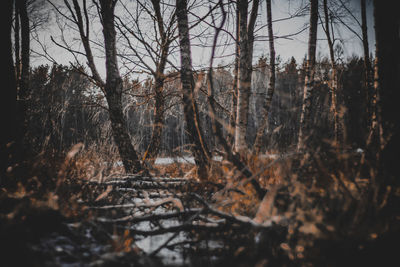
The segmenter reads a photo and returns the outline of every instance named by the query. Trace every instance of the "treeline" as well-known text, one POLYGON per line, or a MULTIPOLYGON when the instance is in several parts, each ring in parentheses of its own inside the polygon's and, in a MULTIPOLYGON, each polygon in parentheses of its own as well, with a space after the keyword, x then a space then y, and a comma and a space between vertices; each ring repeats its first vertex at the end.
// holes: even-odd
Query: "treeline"
MULTIPOLYGON (((31 70, 31 89, 29 99, 29 124, 27 137, 30 141, 33 155, 44 151, 63 152, 80 141, 89 147, 100 144, 112 146, 112 136, 106 102, 102 94, 86 77, 70 67, 54 65, 37 67, 31 70)), ((304 73, 304 62, 300 64, 293 58, 277 67, 276 88, 261 149, 262 152, 273 151, 285 152, 294 149, 298 139, 300 112, 303 97, 304 73)), ((368 130, 367 97, 364 86, 365 82, 363 73, 364 63, 362 58, 354 56, 338 66, 339 72, 338 100, 343 131, 343 140, 348 148, 364 148, 368 130)), ((152 91, 154 80, 150 77, 141 83, 136 80, 124 80, 123 111, 133 143, 140 153, 144 153, 150 142, 154 117, 154 97, 152 91)), ((185 132, 185 121, 181 102, 179 74, 170 73, 171 78, 165 80, 163 95, 165 102, 165 117, 159 154, 166 156, 190 154, 189 141, 185 132)), ((316 63, 316 91, 314 103, 316 124, 323 138, 330 140, 333 136, 333 121, 331 109, 331 94, 329 84, 331 80, 331 66, 325 57, 316 63)), ((269 68, 266 58, 260 58, 253 67, 248 126, 246 139, 249 149, 256 139, 256 133, 262 122, 261 110, 263 106, 269 80, 269 68)), ((229 69, 221 66, 214 70, 215 97, 218 117, 223 119, 223 124, 228 126, 232 103, 233 74, 229 69)), ((208 146, 213 150, 221 150, 212 132, 206 98, 207 82, 204 71, 196 74, 196 80, 201 79, 201 84, 196 93, 196 100, 199 107, 201 123, 208 146)), ((226 138, 228 128, 224 128, 224 134, 226 138)))

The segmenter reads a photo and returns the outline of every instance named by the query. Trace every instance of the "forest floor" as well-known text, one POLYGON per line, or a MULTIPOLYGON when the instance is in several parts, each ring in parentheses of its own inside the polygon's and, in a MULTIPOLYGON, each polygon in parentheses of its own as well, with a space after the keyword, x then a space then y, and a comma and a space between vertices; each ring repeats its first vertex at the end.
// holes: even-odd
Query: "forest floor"
MULTIPOLYGON (((149 175, 132 175, 115 172, 106 177, 100 176, 84 179, 78 160, 57 165, 55 172, 37 174, 24 183, 18 183, 12 191, 3 189, 0 193, 0 252, 3 266, 265 266, 399 266, 398 252, 400 236, 400 212, 393 212, 393 207, 399 204, 398 188, 393 198, 387 199, 382 214, 390 214, 385 217, 376 217, 361 196, 362 187, 368 187, 365 181, 353 182, 339 175, 335 176, 336 184, 314 185, 301 179, 301 171, 295 181, 284 182, 282 177, 293 176, 296 165, 289 166, 286 158, 269 157, 262 159, 250 159, 252 170, 260 175, 259 183, 269 191, 264 199, 259 200, 249 183, 244 183, 232 166, 224 162, 217 163, 208 181, 201 181, 194 177, 192 163, 176 162, 154 166, 149 175), (52 185, 45 185, 46 181, 37 177, 55 177, 52 185)), ((44 166, 36 166, 39 170, 44 166)))

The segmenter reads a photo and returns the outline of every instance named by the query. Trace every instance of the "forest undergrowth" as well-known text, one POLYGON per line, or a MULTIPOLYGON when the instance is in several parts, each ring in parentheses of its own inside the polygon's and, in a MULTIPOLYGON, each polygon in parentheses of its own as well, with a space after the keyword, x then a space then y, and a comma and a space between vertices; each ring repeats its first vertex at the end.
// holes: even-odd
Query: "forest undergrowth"
MULTIPOLYGON (((267 192, 263 199, 259 199, 249 181, 228 160, 214 161, 207 181, 197 179, 194 165, 187 163, 175 163, 167 165, 155 165, 147 172, 153 177, 180 177, 184 174, 198 184, 186 188, 186 194, 194 194, 217 210, 247 224, 241 231, 228 234, 240 236, 248 232, 246 238, 250 245, 232 245, 226 255, 231 255, 220 261, 240 266, 375 266, 382 263, 386 266, 396 263, 396 243, 399 237, 399 213, 395 211, 399 204, 400 189, 388 187, 378 200, 375 182, 380 177, 373 177, 375 171, 366 163, 362 164, 363 152, 357 151, 338 152, 334 149, 321 152, 284 154, 274 157, 250 156, 245 160, 254 177, 267 192), (265 234, 266 228, 278 229, 276 234, 265 234)), ((50 236, 66 236, 78 244, 103 244, 104 250, 120 255, 112 260, 121 264, 156 265, 161 263, 154 259, 150 260, 135 244, 134 234, 115 228, 112 235, 95 222, 96 212, 89 208, 90 203, 98 203, 107 198, 111 204, 115 197, 110 186, 93 189, 89 183, 94 181, 101 183, 112 177, 123 175, 123 167, 114 164, 117 159, 115 151, 100 152, 98 148, 84 148, 82 144, 77 144, 63 157, 41 154, 30 163, 25 162, 30 172, 20 172, 21 166, 9 169, 7 187, 3 187, 0 194, 1 250, 9 261, 16 265, 25 264, 40 266, 44 263, 51 264, 58 256, 37 247, 50 236), (89 238, 82 233, 88 228, 94 234, 89 238), (22 258, 17 256, 22 253, 27 256, 22 258)), ((80 253, 71 256, 70 261, 92 262, 101 255, 85 252, 89 246, 79 249, 80 253)))

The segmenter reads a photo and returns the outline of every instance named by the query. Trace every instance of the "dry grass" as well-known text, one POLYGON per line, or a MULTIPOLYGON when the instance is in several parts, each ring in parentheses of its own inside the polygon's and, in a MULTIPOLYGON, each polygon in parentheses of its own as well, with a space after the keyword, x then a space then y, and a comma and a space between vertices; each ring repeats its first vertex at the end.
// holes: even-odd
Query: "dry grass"
MULTIPOLYGON (((246 216, 252 218, 256 222, 262 224, 272 220, 287 226, 288 231, 286 241, 281 244, 281 249, 285 251, 291 261, 305 261, 317 256, 318 253, 325 253, 324 248, 316 249, 314 245, 325 240, 346 244, 349 242, 351 249, 357 249, 357 245, 377 237, 385 236, 389 229, 393 229, 393 215, 384 219, 379 215, 387 209, 392 188, 387 188, 382 198, 377 203, 374 199, 374 188, 373 181, 377 181, 372 167, 360 165, 360 155, 353 152, 342 152, 332 151, 324 152, 318 151, 313 153, 297 154, 278 160, 272 158, 251 156, 247 157, 247 163, 253 174, 258 174, 257 180, 268 191, 263 200, 258 199, 254 190, 249 183, 243 183, 246 179, 229 162, 223 161, 220 165, 215 167, 216 171, 210 176, 210 180, 225 184, 224 188, 213 195, 214 207, 237 216, 246 216), (370 177, 363 176, 359 173, 370 173, 370 177), (368 170, 360 171, 360 167, 368 170)), ((397 224, 400 217, 397 215, 397 224)))
POLYGON ((187 163, 180 163, 176 162, 176 163, 167 164, 159 165, 155 165, 151 166, 151 174, 156 176, 177 177, 183 177, 186 175, 187 177, 194 178, 196 173, 194 170, 195 166, 193 164, 187 163))
MULTIPOLYGON (((236 216, 245 216, 262 225, 272 220, 287 227, 286 240, 280 244, 280 248, 293 262, 306 261, 321 253, 325 253, 324 248, 316 249, 317 244, 323 240, 328 240, 346 244, 348 239, 352 240, 351 246, 355 246, 372 239, 377 240, 391 229, 394 222, 380 216, 389 204, 391 193, 400 196, 399 188, 387 188, 382 199, 374 200, 373 181, 377 180, 372 169, 360 171, 360 156, 352 152, 330 153, 315 152, 306 154, 296 154, 278 159, 274 158, 249 156, 246 160, 248 166, 259 182, 268 191, 264 199, 260 200, 252 186, 229 161, 213 162, 210 169, 209 182, 221 184, 225 188, 213 194, 210 200, 215 208, 236 216), (372 175, 367 178, 366 173, 372 175)), ((49 159, 43 154, 37 158, 29 178, 26 183, 19 182, 13 191, 1 190, 0 201, 6 199, 28 200, 29 205, 17 206, 4 216, 10 220, 17 218, 27 209, 45 208, 59 211, 64 217, 78 217, 87 214, 84 207, 78 203, 83 199, 94 199, 102 192, 88 192, 84 185, 88 181, 95 180, 100 181, 111 175, 124 172, 122 167, 111 164, 119 159, 115 150, 95 146, 86 148, 79 144, 74 146, 65 155, 63 159, 49 159)), ((196 179, 195 165, 187 163, 173 163, 165 165, 154 165, 150 171, 152 175, 168 177, 186 177, 196 179)), ((125 251, 132 242, 127 234, 119 237, 113 245, 116 251, 125 251)), ((397 225, 400 218, 397 214, 397 225)), ((391 218, 396 218, 394 214, 391 218)))

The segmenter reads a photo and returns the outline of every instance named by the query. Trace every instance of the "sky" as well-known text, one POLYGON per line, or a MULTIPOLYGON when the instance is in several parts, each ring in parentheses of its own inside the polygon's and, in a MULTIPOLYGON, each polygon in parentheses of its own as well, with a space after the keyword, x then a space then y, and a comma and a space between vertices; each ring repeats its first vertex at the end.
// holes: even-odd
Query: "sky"
MULTIPOLYGON (((274 35, 278 37, 275 40, 275 45, 276 55, 281 57, 283 63, 288 60, 293 56, 299 64, 307 54, 308 28, 300 34, 291 37, 287 39, 279 37, 295 33, 307 26, 309 18, 307 15, 303 17, 293 18, 289 20, 279 20, 290 16, 302 5, 309 2, 305 0, 272 0, 272 14, 274 35)), ((53 18, 49 25, 42 30, 38 32, 38 37, 43 44, 47 46, 49 55, 55 59, 58 63, 69 65, 69 61, 74 61, 74 58, 67 52, 56 46, 49 40, 52 35, 56 40, 60 40, 60 31, 57 25, 57 21, 53 18)), ((267 28, 262 26, 266 25, 266 5, 265 1, 260 1, 259 14, 256 26, 256 40, 254 47, 253 64, 261 56, 269 54, 269 48, 267 38, 267 28)), ((362 55, 362 44, 360 40, 344 26, 339 26, 335 28, 335 34, 338 39, 337 43, 342 43, 344 50, 344 59, 353 55, 362 55)), ((210 49, 193 46, 192 51, 193 64, 195 68, 203 68, 208 66, 210 55, 210 49)), ((372 5, 371 1, 367 1, 367 15, 370 53, 375 53, 372 5)), ((317 54, 319 57, 328 55, 328 49, 327 42, 321 27, 319 27, 318 31, 317 54)), ((99 56, 96 61, 100 74, 104 77, 105 73, 105 65, 104 58, 100 50, 94 49, 95 54, 99 56)), ((360 1, 351 1, 349 8, 354 11, 354 17, 361 21, 360 12, 360 1)), ((93 22, 92 26, 93 30, 92 36, 96 36, 101 40, 102 36, 100 26, 93 22)), ((231 55, 233 51, 233 46, 217 49, 217 54, 231 55)), ((32 61, 32 65, 49 64, 50 62, 42 57, 35 57, 32 61)), ((361 34, 361 30, 354 19, 347 19, 348 25, 357 32, 361 34)), ((78 49, 82 49, 77 38, 79 36, 67 32, 67 36, 71 42, 75 42, 78 49)), ((233 61, 233 56, 215 59, 216 64, 226 64, 233 61)), ((32 41, 32 50, 43 53, 42 47, 37 42, 32 41)), ((179 66, 179 54, 172 54, 172 61, 179 66)), ((56 3, 60 3, 60 0, 52 0, 56 3)), ((196 44, 196 40, 192 40, 192 44, 196 44)), ((116 13, 119 12, 117 7, 116 13)))
MULTIPOLYGON (((276 39, 275 44, 276 54, 281 56, 284 61, 289 59, 292 55, 299 62, 301 62, 307 53, 308 29, 299 35, 292 38, 292 40, 284 39, 276 39)), ((344 57, 346 58, 352 56, 353 54, 362 55, 363 51, 361 41, 352 33, 343 26, 336 29, 336 37, 341 39, 344 49, 344 57)), ((303 28, 307 22, 308 24, 309 16, 300 18, 273 23, 274 34, 280 36, 293 33, 303 28)), ((300 1, 280 0, 272 0, 272 19, 274 20, 286 17, 296 9, 296 7, 300 1), (291 5, 287 4, 291 2, 291 5)), ((372 3, 368 3, 367 16, 369 44, 370 52, 374 52, 374 35, 373 20, 372 3)), ((328 55, 328 47, 325 35, 321 26, 318 29, 317 54, 328 55)), ((360 1, 351 1, 351 7, 356 13, 353 15, 361 21, 360 8, 360 1)), ((266 45, 262 42, 257 42, 255 52, 257 54, 268 53, 268 45, 266 45)), ((261 3, 261 21, 266 24, 266 6, 264 0, 261 3)), ((361 34, 361 30, 355 22, 348 21, 353 23, 351 27, 361 34)))

